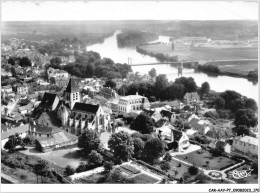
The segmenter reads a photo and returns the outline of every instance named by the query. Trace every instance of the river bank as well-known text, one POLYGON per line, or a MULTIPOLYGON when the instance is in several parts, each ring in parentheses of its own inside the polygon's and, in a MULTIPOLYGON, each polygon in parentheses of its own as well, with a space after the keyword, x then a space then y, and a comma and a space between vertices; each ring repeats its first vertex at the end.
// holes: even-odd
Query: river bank
MULTIPOLYGON (((249 72, 257 72, 258 66, 258 59, 243 59, 233 54, 222 56, 218 58, 216 56, 219 55, 219 49, 210 49, 211 56, 215 51, 217 55, 212 59, 207 62, 208 57, 202 57, 195 59, 196 51, 202 56, 202 52, 205 51, 207 55, 208 50, 201 49, 193 50, 188 50, 180 52, 180 51, 176 52, 171 50, 171 46, 166 44, 145 44, 147 45, 136 46, 136 50, 138 53, 154 57, 161 62, 175 62, 180 61, 184 58, 189 61, 193 60, 198 62, 201 66, 206 65, 210 65, 215 66, 218 70, 213 72, 206 69, 202 70, 203 69, 198 69, 198 65, 192 65, 192 62, 184 62, 182 67, 189 68, 193 68, 195 69, 213 76, 221 75, 234 77, 245 78, 251 81, 256 82, 258 81, 258 77, 253 77, 248 76, 249 72), (185 55, 177 55, 181 53, 185 55), (189 53, 192 57, 188 57, 189 53), (221 60, 219 61, 213 61, 215 60, 221 60)), ((244 48, 242 49, 235 48, 237 49, 229 49, 235 53, 242 52, 244 48)), ((255 50, 250 48, 244 50, 250 51, 251 55, 255 50)), ((229 50, 225 49, 226 53, 229 50)), ((172 66, 178 66, 177 64, 172 66)))

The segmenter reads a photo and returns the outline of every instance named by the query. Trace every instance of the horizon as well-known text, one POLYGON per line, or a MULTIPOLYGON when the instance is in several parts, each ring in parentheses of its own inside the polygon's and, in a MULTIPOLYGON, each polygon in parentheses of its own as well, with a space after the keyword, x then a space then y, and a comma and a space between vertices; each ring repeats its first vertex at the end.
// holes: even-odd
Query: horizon
POLYGON ((13 21, 92 21, 118 21, 118 17, 120 21, 138 20, 165 21, 169 20, 186 21, 207 21, 211 20, 213 21, 222 20, 220 21, 229 20, 258 20, 258 3, 255 1, 232 1, 228 2, 224 1, 213 1, 209 2, 201 1, 154 1, 111 1, 107 2, 103 1, 59 1, 50 1, 36 2, 28 1, 22 2, 12 1, 2 2, 2 22, 13 21), (8 14, 10 13, 16 13, 14 14, 8 14))

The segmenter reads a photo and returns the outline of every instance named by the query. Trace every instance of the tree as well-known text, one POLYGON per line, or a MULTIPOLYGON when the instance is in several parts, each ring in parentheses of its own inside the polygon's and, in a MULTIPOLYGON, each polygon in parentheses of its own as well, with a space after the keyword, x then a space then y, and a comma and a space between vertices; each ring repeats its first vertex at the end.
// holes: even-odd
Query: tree
POLYGON ((9 136, 9 138, 7 142, 5 143, 4 148, 9 150, 10 152, 14 152, 15 147, 19 145, 23 145, 22 140, 19 134, 18 133, 14 133, 16 134, 14 135, 9 136))
POLYGON ((132 181, 131 180, 126 178, 125 175, 124 176, 119 168, 115 168, 109 175, 106 181, 108 183, 119 184, 132 183, 132 181))
POLYGON ((94 150, 92 150, 88 157, 89 164, 90 163, 91 163, 95 165, 101 165, 103 161, 103 157, 98 152, 94 150))
POLYGON ((135 120, 130 124, 130 128, 139 132, 143 134, 148 134, 154 131, 153 130, 154 123, 151 117, 148 115, 144 113, 141 113, 141 114, 137 116, 135 120))
POLYGON ((89 154, 92 150, 96 150, 96 151, 100 150, 100 146, 101 142, 98 133, 92 130, 87 129, 84 133, 82 133, 80 137, 78 139, 78 147, 83 150, 86 154, 89 154))
POLYGON ((247 127, 246 125, 240 125, 237 127, 233 128, 233 131, 236 135, 241 136, 245 135, 249 136, 250 135, 250 131, 247 127))
POLYGON ((10 70, 13 77, 16 77, 17 76, 15 68, 12 66, 10 70))
POLYGON ((245 100, 245 107, 248 109, 250 109, 254 111, 255 112, 256 112, 258 108, 257 104, 255 100, 251 98, 249 98, 245 100))
POLYGON ((16 142, 15 136, 14 135, 10 135, 12 136, 9 136, 9 138, 7 142, 5 143, 4 148, 8 150, 10 151, 8 152, 14 152, 14 148, 15 148, 17 143, 16 142))
POLYGON ((235 118, 234 122, 237 127, 240 125, 246 125, 248 127, 255 127, 257 125, 258 121, 254 111, 250 109, 240 109, 236 112, 235 117, 235 118))
POLYGON ((50 172, 49 163, 47 161, 43 160, 39 160, 34 166, 34 172, 36 173, 37 177, 37 184, 38 182, 38 175, 42 176, 41 177, 41 181, 43 182, 43 181, 42 177, 45 176, 45 177, 50 174, 50 172))
POLYGON ((141 138, 135 138, 133 139, 134 149, 134 157, 137 158, 141 158, 141 155, 144 147, 144 143, 141 138))
POLYGON ((126 161, 133 155, 134 151, 133 141, 131 137, 127 132, 121 131, 120 132, 112 134, 108 142, 108 145, 114 154, 114 156, 120 160, 126 161))
POLYGON ((112 161, 105 161, 104 164, 104 168, 106 172, 110 172, 112 170, 114 165, 112 161))
POLYGON ((151 163, 153 163, 154 160, 159 158, 160 157, 164 154, 164 146, 162 142, 162 141, 157 138, 153 138, 149 140, 148 140, 145 144, 143 152, 143 159, 148 162, 151 163))
POLYGON ((105 83, 104 87, 110 87, 111 89, 115 89, 117 85, 115 84, 117 83, 112 80, 107 80, 105 83))
POLYGON ((195 166, 190 166, 188 170, 189 174, 193 175, 197 175, 199 171, 197 167, 195 166))
POLYGON ((56 66, 61 66, 59 65, 63 62, 62 61, 60 57, 53 57, 52 59, 51 57, 50 63, 51 65, 56 66))
POLYGON ((22 57, 19 63, 20 66, 23 67, 28 67, 32 66, 31 60, 27 57, 22 57))
POLYGON ((157 97, 158 97, 162 96, 160 95, 161 91, 163 91, 169 84, 168 80, 165 74, 159 74, 156 78, 156 80, 154 86, 156 91, 157 97))
POLYGON ((8 64, 11 64, 13 67, 15 64, 15 59, 12 57, 11 56, 8 60, 8 64))
POLYGON ((192 92, 196 92, 197 90, 197 86, 193 78, 192 77, 186 78, 188 77, 182 77, 175 79, 175 83, 178 84, 179 84, 183 85, 185 89, 185 93, 188 92, 188 93, 192 92))
POLYGON ((69 176, 74 174, 75 172, 74 168, 73 168, 69 165, 67 165, 64 172, 65 174, 65 175, 69 176))
POLYGON ((54 77, 50 77, 50 84, 55 84, 55 82, 56 82, 54 77))
POLYGON ((202 83, 200 90, 201 97, 205 96, 206 94, 207 96, 210 90, 210 86, 208 82, 203 82, 205 83, 202 83))
POLYGON ((169 163, 169 162, 166 161, 162 161, 160 164, 160 168, 164 171, 166 172, 171 169, 171 167, 169 163))
POLYGON ((172 155, 171 157, 170 153, 167 152, 164 157, 163 160, 168 161, 166 162, 170 162, 172 159, 172 155))
POLYGON ((156 76, 156 70, 157 69, 153 68, 148 72, 151 77, 151 78, 155 78, 156 76))
POLYGON ((214 102, 216 106, 216 109, 221 109, 225 108, 225 100, 223 98, 219 97, 217 98, 216 98, 214 102))

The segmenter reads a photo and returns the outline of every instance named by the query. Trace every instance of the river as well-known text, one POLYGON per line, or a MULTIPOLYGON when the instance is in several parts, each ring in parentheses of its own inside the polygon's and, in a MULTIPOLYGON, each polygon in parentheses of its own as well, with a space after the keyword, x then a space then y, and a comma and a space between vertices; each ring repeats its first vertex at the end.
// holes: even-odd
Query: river
MULTIPOLYGON (((221 76, 213 77, 201 72, 195 72, 194 69, 183 68, 183 76, 188 77, 193 77, 197 85, 199 86, 206 81, 210 84, 210 89, 220 92, 227 90, 233 90, 242 94, 249 98, 253 98, 258 102, 258 83, 254 85, 253 83, 244 78, 240 78, 225 76, 221 76)), ((117 42, 116 35, 122 32, 119 30, 114 33, 114 35, 105 39, 103 43, 100 43, 89 46, 86 48, 89 52, 91 50, 99 53, 103 57, 111 58, 114 62, 119 63, 128 63, 128 57, 132 58, 132 63, 153 63, 158 61, 153 57, 145 56, 137 52, 135 47, 120 48, 117 46, 117 42)), ((132 66, 132 70, 135 72, 138 72, 142 74, 147 73, 152 67, 156 69, 157 74, 166 74, 169 81, 173 81, 178 78, 177 71, 178 71, 176 67, 173 67, 167 64, 162 65, 132 66)), ((159 36, 159 39, 155 41, 167 42, 170 37, 164 36, 159 36)))

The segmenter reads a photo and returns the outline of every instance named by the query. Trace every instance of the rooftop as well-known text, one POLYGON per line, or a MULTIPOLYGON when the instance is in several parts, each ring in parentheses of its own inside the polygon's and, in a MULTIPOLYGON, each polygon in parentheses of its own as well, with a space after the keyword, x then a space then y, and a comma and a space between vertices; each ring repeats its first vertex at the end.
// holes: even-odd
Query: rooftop
POLYGON ((27 132, 29 129, 29 124, 24 124, 26 125, 22 125, 9 130, 2 133, 1 134, 1 140, 8 138, 10 137, 8 136, 15 135, 15 133, 18 133, 19 134, 27 132))
POLYGON ((42 100, 39 106, 47 107, 51 107, 52 106, 57 95, 55 94, 45 92, 42 100))
POLYGON ((82 103, 78 103, 77 101, 73 107, 72 111, 78 111, 89 112, 95 114, 96 114, 99 108, 99 105, 88 104, 82 103))
POLYGON ((74 78, 70 78, 69 82, 66 88, 65 92, 71 93, 75 92, 79 92, 79 86, 74 78))
POLYGON ((140 95, 127 95, 129 96, 120 97, 120 100, 130 100, 139 99, 146 98, 140 95))
POLYGON ((245 137, 241 137, 239 140, 243 142, 244 142, 258 146, 258 139, 253 137, 247 136, 243 136, 245 137))

